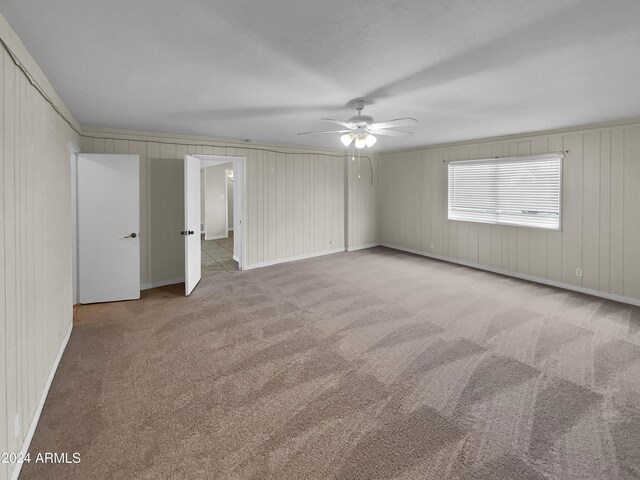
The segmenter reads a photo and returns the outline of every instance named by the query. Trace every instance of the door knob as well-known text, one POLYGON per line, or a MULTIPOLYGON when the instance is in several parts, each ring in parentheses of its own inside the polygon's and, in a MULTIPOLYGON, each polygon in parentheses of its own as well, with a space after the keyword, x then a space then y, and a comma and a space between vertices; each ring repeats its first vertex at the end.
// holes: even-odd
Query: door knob
POLYGON ((135 233, 131 233, 130 235, 123 237, 126 238, 136 238, 137 236, 138 235, 134 232, 135 233))

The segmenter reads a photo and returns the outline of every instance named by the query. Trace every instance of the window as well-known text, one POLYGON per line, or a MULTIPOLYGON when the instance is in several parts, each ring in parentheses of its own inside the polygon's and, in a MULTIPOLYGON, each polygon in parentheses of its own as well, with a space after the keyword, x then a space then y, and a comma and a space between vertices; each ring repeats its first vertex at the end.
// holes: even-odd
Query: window
POLYGON ((562 154, 467 161, 453 161, 448 164, 448 194, 449 198, 448 219, 455 220, 521 226, 556 230, 560 230, 562 154))

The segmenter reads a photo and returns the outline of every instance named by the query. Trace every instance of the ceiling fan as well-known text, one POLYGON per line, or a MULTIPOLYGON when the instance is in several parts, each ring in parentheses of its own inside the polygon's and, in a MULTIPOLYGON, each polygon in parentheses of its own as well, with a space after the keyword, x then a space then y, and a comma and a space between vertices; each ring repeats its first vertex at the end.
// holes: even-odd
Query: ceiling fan
POLYGON ((373 117, 366 115, 362 115, 362 111, 366 105, 365 99, 356 99, 353 103, 358 113, 357 115, 350 117, 343 121, 333 119, 323 118, 322 120, 334 123, 343 127, 341 130, 337 130, 306 132, 299 133, 298 135, 309 135, 341 133, 340 140, 347 147, 354 143, 355 148, 372 147, 377 141, 376 135, 401 137, 412 135, 412 132, 401 131, 397 130, 390 130, 393 128, 415 125, 419 122, 413 118, 401 118, 374 123, 373 117))

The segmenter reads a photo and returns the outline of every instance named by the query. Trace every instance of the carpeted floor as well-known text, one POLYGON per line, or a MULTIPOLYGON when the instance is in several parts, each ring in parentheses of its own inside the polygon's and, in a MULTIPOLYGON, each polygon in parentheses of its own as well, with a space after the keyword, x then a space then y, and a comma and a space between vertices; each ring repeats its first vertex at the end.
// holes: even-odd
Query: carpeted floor
POLYGON ((625 305, 382 248, 377 248, 231 274, 223 274, 205 279, 188 299, 181 296, 181 285, 147 291, 140 301, 80 307, 77 311, 75 328, 51 390, 30 452, 81 452, 80 465, 25 464, 21 479, 368 479, 373 478, 522 480, 547 479, 640 479, 640 308, 625 305))

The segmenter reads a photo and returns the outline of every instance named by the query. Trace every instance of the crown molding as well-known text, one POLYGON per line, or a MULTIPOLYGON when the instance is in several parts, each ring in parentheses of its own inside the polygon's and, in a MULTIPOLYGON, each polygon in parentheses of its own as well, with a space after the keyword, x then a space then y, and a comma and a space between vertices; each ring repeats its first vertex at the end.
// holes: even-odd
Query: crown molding
POLYGON ((81 130, 80 125, 52 86, 44 73, 33 58, 23 43, 2 14, 0 14, 0 38, 3 44, 4 49, 17 65, 17 68, 22 69, 24 74, 31 82, 35 84, 34 88, 49 102, 78 134, 81 130))
POLYGON ((590 124, 586 124, 570 127, 530 132, 526 132, 506 135, 482 138, 428 145, 403 149, 395 149, 378 152, 376 153, 382 156, 396 154, 443 149, 478 144, 501 142, 516 140, 529 140, 537 137, 557 134, 576 133, 586 132, 594 130, 617 128, 623 128, 627 126, 640 124, 640 117, 590 124))
POLYGON ((274 143, 249 141, 238 139, 228 139, 216 137, 173 133, 157 132, 138 130, 101 127, 90 125, 82 125, 81 130, 81 135, 85 137, 102 138, 108 138, 137 141, 159 142, 161 141, 187 145, 196 143, 203 144, 214 147, 221 147, 241 149, 265 149, 263 150, 276 149, 283 150, 283 153, 295 153, 322 154, 346 156, 349 154, 344 150, 319 149, 315 148, 278 144, 274 143))

